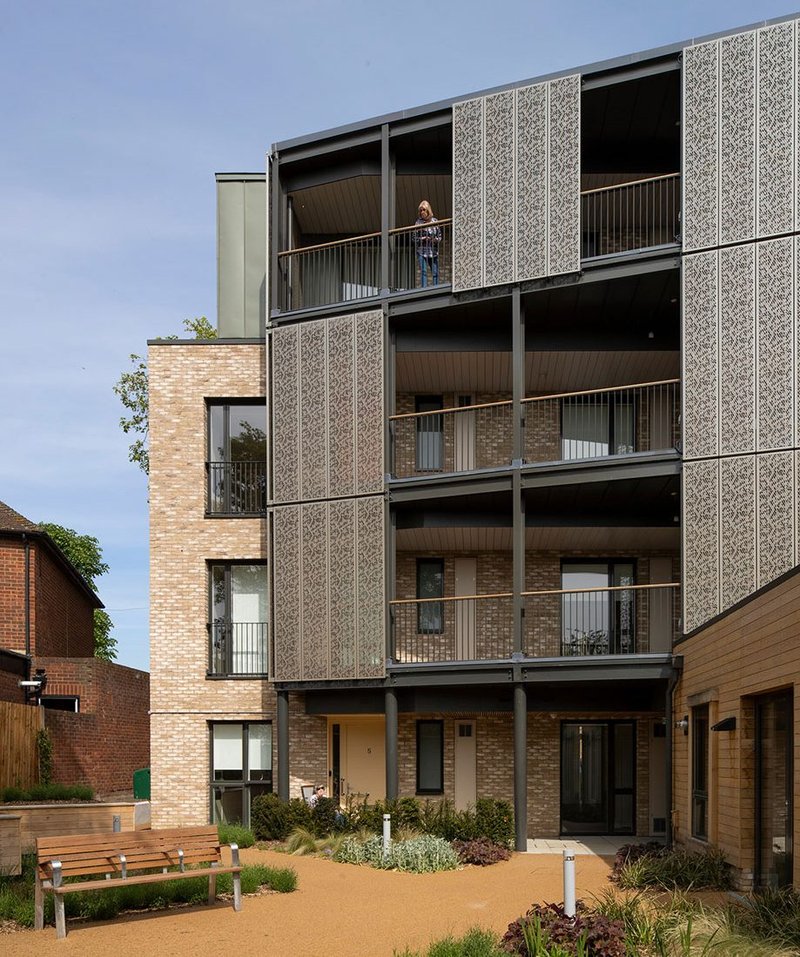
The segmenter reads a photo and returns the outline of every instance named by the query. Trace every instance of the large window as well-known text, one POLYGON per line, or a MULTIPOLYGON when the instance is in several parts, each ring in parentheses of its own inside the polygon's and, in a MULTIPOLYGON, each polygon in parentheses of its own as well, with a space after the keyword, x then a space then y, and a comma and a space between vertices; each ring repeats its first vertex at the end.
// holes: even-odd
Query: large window
POLYGON ((250 675, 265 676, 268 672, 266 632, 267 628, 267 568, 265 563, 241 563, 210 564, 210 624, 209 673, 216 676, 243 676, 250 675))
POLYGON ((635 567, 632 561, 591 560, 562 562, 562 589, 571 593, 562 595, 562 656, 578 655, 621 654, 635 652, 635 592, 629 587, 635 583, 635 567), (610 588, 620 589, 611 591, 597 590, 610 588))
POLYGON ((443 396, 417 396, 415 400, 415 410, 418 416, 416 420, 416 470, 420 472, 439 471, 443 470, 443 416, 439 414, 418 415, 422 413, 435 413, 443 408, 443 396))
POLYGON ((709 758, 709 713, 708 704, 693 709, 692 716, 692 809, 691 824, 693 837, 704 840, 708 839, 709 758))
POLYGON ((635 452, 634 405, 632 401, 600 394, 568 397, 562 400, 562 459, 582 459, 635 452))
POLYGON ((443 602, 430 600, 443 597, 444 593, 444 563, 442 559, 417 559, 417 599, 424 599, 417 604, 417 633, 422 634, 441 634, 444 630, 444 609, 443 602))
POLYGON ((417 794, 443 794, 443 722, 439 720, 418 720, 417 725, 417 794))
POLYGON ((270 722, 230 723, 211 723, 211 823, 241 823, 248 828, 250 823, 250 809, 253 799, 259 795, 272 792, 272 726, 270 722))
POLYGON ((262 514, 266 508, 266 407, 264 399, 256 403, 208 403, 208 513, 213 514, 262 514))

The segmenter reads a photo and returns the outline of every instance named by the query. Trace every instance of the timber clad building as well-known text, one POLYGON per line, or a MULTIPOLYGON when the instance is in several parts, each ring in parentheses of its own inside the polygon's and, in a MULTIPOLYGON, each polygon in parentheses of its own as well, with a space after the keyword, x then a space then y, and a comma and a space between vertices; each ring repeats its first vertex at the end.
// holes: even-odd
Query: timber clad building
POLYGON ((265 790, 298 797, 303 785, 323 783, 333 797, 445 796, 461 807, 487 795, 514 803, 518 848, 530 837, 605 834, 720 845, 744 885, 791 883, 797 704, 800 531, 800 374, 798 270, 800 223, 800 30, 792 19, 407 111, 278 144, 269 153, 266 174, 218 174, 219 340, 150 342, 153 815, 157 826, 249 818, 251 800, 265 790), (424 230, 414 225, 421 200, 429 199, 438 222, 424 230))

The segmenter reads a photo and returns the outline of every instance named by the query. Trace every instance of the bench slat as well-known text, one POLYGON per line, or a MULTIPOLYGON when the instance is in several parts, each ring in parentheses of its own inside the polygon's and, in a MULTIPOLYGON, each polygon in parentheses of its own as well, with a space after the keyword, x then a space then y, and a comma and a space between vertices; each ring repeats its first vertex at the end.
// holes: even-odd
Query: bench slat
POLYGON ((195 877, 207 877, 227 873, 241 873, 241 867, 228 867, 209 868, 183 872, 172 872, 165 874, 134 875, 127 878, 113 878, 109 880, 103 880, 83 882, 76 882, 52 889, 53 893, 60 895, 77 892, 134 885, 135 884, 145 884, 177 879, 195 877))
POLYGON ((212 834, 181 834, 180 832, 166 836, 153 837, 154 832, 121 832, 99 835, 95 841, 78 840, 68 836, 59 840, 37 838, 37 853, 39 857, 50 856, 57 851, 70 850, 74 851, 93 850, 97 851, 107 847, 115 847, 121 844, 146 847, 175 846, 182 841, 182 846, 219 844, 219 839, 215 828, 212 834), (148 837, 139 837, 139 834, 148 834, 148 837))
POLYGON ((188 839, 193 835, 201 836, 218 835, 217 825, 203 825, 203 826, 171 828, 167 829, 127 831, 107 831, 87 834, 83 833, 52 836, 44 836, 37 838, 37 845, 41 847, 66 843, 83 843, 93 845, 98 841, 102 841, 106 839, 118 839, 122 836, 135 837, 144 840, 149 838, 154 840, 167 839, 180 836, 188 839))

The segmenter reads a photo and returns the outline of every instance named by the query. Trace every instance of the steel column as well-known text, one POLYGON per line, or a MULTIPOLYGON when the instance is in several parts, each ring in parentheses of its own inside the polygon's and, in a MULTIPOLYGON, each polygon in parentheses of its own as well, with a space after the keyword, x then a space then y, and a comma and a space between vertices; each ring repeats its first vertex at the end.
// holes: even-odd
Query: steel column
POLYGON ((513 734, 514 738, 514 806, 515 828, 515 850, 524 852, 527 848, 527 692, 524 684, 519 683, 514 686, 513 734))
POLYGON ((285 801, 289 801, 289 708, 288 691, 278 690, 277 698, 278 751, 277 755, 278 767, 278 796, 285 801))
POLYGON ((389 228, 391 199, 390 194, 391 185, 390 166, 389 125, 384 124, 381 129, 381 239, 380 260, 381 296, 387 296, 390 287, 389 276, 390 263, 389 258, 389 228))
POLYGON ((673 842, 672 825, 673 786, 672 778, 673 772, 673 742, 674 720, 673 695, 679 677, 674 675, 668 680, 665 698, 665 795, 666 800, 665 821, 665 841, 667 848, 671 847, 673 842))
POLYGON ((385 691, 385 744, 386 766, 386 800, 395 800, 398 796, 399 784, 398 761, 398 707, 396 689, 387 687, 385 691))
POLYGON ((268 271, 269 283, 266 288, 266 296, 270 299, 266 304, 265 312, 268 323, 272 310, 280 310, 280 285, 281 279, 278 266, 279 261, 278 256, 281 243, 281 232, 280 227, 283 196, 280 185, 279 172, 279 153, 275 151, 268 158, 269 183, 267 189, 268 240, 267 247, 270 261, 268 271))
POLYGON ((524 409, 522 401, 525 397, 525 314, 521 301, 519 285, 513 289, 512 298, 512 362, 513 434, 512 439, 513 445, 512 458, 515 463, 521 463, 524 456, 524 409))

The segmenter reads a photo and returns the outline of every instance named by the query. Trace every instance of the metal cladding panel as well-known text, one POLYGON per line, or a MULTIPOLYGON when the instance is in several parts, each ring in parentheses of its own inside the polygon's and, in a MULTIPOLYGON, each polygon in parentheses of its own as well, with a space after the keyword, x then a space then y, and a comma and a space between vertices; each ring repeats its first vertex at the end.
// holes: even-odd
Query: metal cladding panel
POLYGON ((691 458, 718 454, 718 380, 719 372, 718 347, 718 253, 710 252, 684 257, 683 263, 683 339, 684 347, 683 404, 683 445, 685 457, 691 458))
POLYGON ((720 459, 720 610, 725 610, 752 593, 756 588, 756 474, 755 455, 746 455, 720 459))
POLYGON ((777 452, 757 455, 758 521, 758 587, 764 586, 792 568, 795 563, 795 505, 796 497, 794 475, 794 452, 777 452))
POLYGON ((575 74, 549 82, 548 132, 549 208, 548 223, 549 241, 548 275, 554 275, 580 271, 580 98, 581 88, 580 75, 575 74))
POLYGON ((683 468, 683 498, 684 512, 683 533, 684 579, 683 591, 684 599, 684 627, 687 632, 693 630, 717 614, 719 609, 719 463, 716 459, 694 462, 685 462, 683 468))
POLYGON ((302 675, 304 679, 325 679, 329 677, 328 644, 329 571, 328 566, 328 504, 323 502, 301 505, 302 543, 302 628, 301 635, 302 657, 302 675))
POLYGON ((755 236, 756 92, 755 85, 756 33, 748 32, 733 35, 720 41, 720 201, 719 239, 721 244, 751 240, 755 236))
POLYGON ((356 341, 353 317, 347 316, 337 320, 328 339, 327 363, 327 387, 328 407, 334 414, 328 414, 328 489, 331 496, 353 495, 356 491, 356 444, 358 429, 357 416, 338 414, 338 410, 353 410, 356 405, 356 341))
POLYGON ((273 580, 273 614, 272 639, 274 658, 274 680, 298 680, 302 673, 300 636, 302 628, 300 584, 302 580, 301 539, 301 514, 298 505, 273 509, 273 524, 272 572, 273 580))
POLYGON ((758 450, 784 449, 793 445, 794 396, 795 328, 794 247, 795 241, 790 239, 764 241, 758 244, 757 259, 758 321, 758 385, 757 404, 758 450))
POLYGON ((276 329, 271 335, 272 366, 270 379, 272 430, 272 494, 275 501, 297 501, 300 497, 300 355, 298 326, 276 329))
POLYGON ((754 243, 722 249, 719 254, 719 305, 720 369, 719 374, 720 400, 718 417, 720 454, 734 454, 755 451, 755 259, 754 243))
MULTIPOLYGON (((354 318, 356 358, 355 377, 355 405, 353 419, 356 444, 356 483, 355 492, 359 495, 382 492, 385 472, 384 451, 384 360, 383 317, 380 311, 357 314, 354 318)), ((337 416, 340 412, 335 409, 331 412, 337 416)))
POLYGON ((758 235, 767 236, 790 232, 794 228, 794 206, 796 150, 794 89, 795 85, 795 23, 791 22, 759 30, 757 41, 758 98, 757 109, 758 143, 757 204, 758 235))
POLYGON ((543 83, 516 90, 516 228, 517 246, 516 278, 519 282, 547 275, 548 231, 547 206, 548 188, 547 83, 543 83))
POLYGON ((718 182, 718 124, 719 102, 718 77, 718 43, 714 41, 685 48, 683 71, 684 86, 683 145, 683 196, 682 241, 684 252, 716 245, 718 232, 719 195, 718 182))
POLYGON ((223 338, 259 337, 264 333, 267 248, 266 219, 266 183, 262 180, 250 180, 238 181, 225 180, 217 182, 217 252, 218 274, 218 333, 223 338))
POLYGON ((304 500, 325 498, 327 494, 327 453, 328 441, 327 434, 328 412, 327 389, 327 335, 326 320, 299 324, 300 351, 301 492, 300 498, 304 500))
POLYGON ((484 218, 483 173, 484 135, 483 126, 484 99, 475 99, 453 105, 453 287, 455 292, 483 286, 483 224, 484 218))
POLYGON ((485 258, 484 281, 486 286, 511 283, 515 277, 515 106, 515 91, 506 92, 487 97, 485 101, 485 123, 484 196, 485 208, 484 241, 485 258))
POLYGON ((384 537, 385 505, 383 497, 360 498, 357 503, 357 543, 358 677, 381 677, 385 672, 385 541, 384 537))
POLYGON ((329 655, 330 661, 330 678, 335 679, 349 678, 355 674, 355 658, 358 608, 354 576, 356 565, 356 501, 351 498, 329 503, 329 525, 334 543, 329 552, 329 607, 328 611, 330 643, 329 655))

